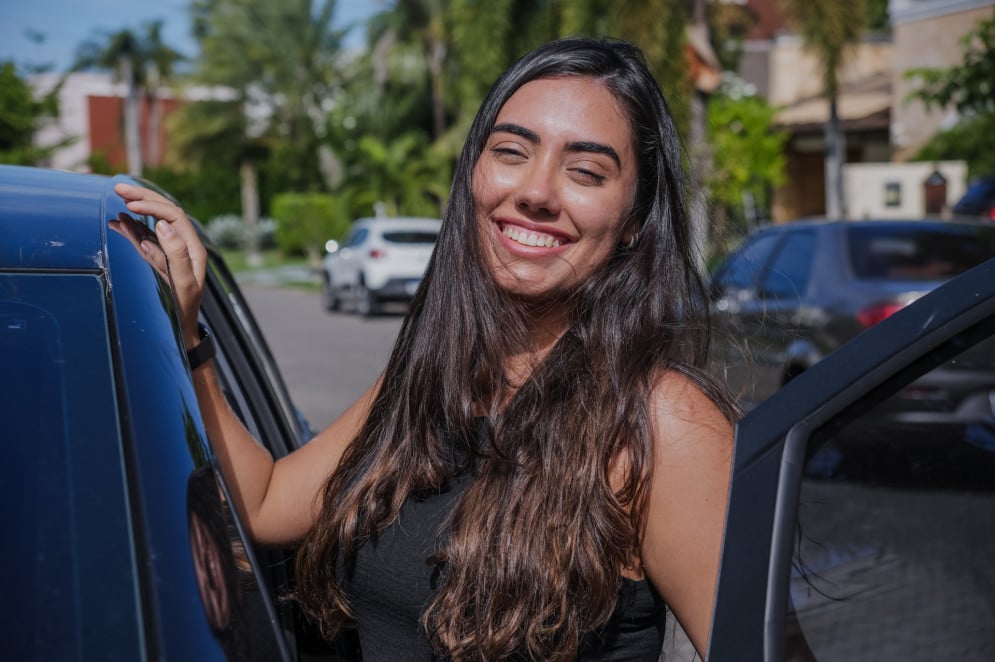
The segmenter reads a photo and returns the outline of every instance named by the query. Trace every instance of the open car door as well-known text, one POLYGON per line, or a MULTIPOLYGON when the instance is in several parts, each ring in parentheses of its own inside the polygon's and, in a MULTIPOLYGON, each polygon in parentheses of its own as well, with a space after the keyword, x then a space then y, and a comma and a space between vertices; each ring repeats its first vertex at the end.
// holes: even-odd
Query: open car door
POLYGON ((962 274, 853 340, 782 388, 743 419, 737 427, 733 476, 708 660, 715 662, 822 660, 985 661, 995 660, 995 339, 995 259, 962 274))

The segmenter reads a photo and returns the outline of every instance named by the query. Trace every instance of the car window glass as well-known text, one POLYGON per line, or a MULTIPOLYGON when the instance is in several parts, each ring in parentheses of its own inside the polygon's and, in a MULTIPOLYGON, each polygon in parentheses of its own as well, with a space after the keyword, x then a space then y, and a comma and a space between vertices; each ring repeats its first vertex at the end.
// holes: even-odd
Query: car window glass
POLYGON ((894 395, 865 411, 845 412, 812 435, 799 497, 786 641, 788 658, 828 660, 979 661, 995 659, 995 456, 995 378, 995 347, 989 339, 914 381, 894 395))
POLYGON ((761 289, 763 296, 774 299, 799 299, 808 286, 814 254, 815 242, 815 232, 803 231, 791 233, 781 245, 763 278, 761 289))
POLYGON ((402 244, 434 244, 438 233, 421 231, 390 231, 383 233, 383 238, 386 242, 402 244))
POLYGON ((857 225, 849 228, 847 234, 852 269, 858 278, 924 281, 945 280, 983 262, 995 254, 995 230, 979 226, 975 228, 949 228, 941 231, 927 228, 918 229, 905 224, 890 227, 857 225))
POLYGON ((722 290, 729 290, 746 289, 755 285, 759 272, 768 260, 780 237, 775 234, 763 234, 750 241, 722 267, 716 278, 716 285, 722 290))
POLYGON ((284 660, 285 645, 273 630, 272 603, 266 592, 269 586, 260 576, 253 548, 248 545, 230 507, 230 500, 220 484, 214 471, 208 464, 200 467, 190 475, 187 486, 187 503, 191 553, 194 560, 198 589, 208 624, 229 660, 284 660))
POLYGON ((361 244, 365 241, 369 234, 368 228, 362 227, 353 231, 347 239, 345 245, 347 247, 353 247, 361 244))
POLYGON ((143 659, 136 567, 132 547, 114 378, 107 326, 105 292, 97 275, 0 274, 0 408, 4 457, 0 470, 0 522, 10 554, 0 568, 5 608, 3 649, 5 660, 143 659))

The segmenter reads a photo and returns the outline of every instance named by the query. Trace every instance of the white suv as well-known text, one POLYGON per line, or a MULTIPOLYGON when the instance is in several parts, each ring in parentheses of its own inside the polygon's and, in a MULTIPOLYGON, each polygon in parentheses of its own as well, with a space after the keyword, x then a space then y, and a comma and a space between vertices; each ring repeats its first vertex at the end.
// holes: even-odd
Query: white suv
POLYGON ((416 290, 430 259, 442 222, 437 219, 402 217, 360 218, 354 221, 345 240, 339 248, 327 254, 323 262, 324 281, 323 304, 327 310, 337 310, 344 304, 359 314, 369 316, 380 313, 384 302, 409 302, 416 290))

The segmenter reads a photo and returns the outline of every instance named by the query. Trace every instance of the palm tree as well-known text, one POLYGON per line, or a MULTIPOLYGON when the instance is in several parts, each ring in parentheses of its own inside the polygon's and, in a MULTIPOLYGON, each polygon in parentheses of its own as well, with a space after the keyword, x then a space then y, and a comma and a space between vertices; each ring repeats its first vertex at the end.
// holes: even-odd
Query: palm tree
MULTIPOLYGON (((141 176, 144 163, 140 124, 140 104, 143 93, 147 96, 153 109, 153 116, 158 114, 159 84, 171 77, 174 64, 182 59, 182 55, 162 42, 161 35, 162 21, 155 21, 145 25, 142 34, 138 37, 130 28, 111 33, 105 33, 82 43, 78 48, 72 70, 100 69, 113 71, 115 81, 124 83, 126 88, 124 111, 124 136, 128 173, 133 176, 141 176)), ((146 141, 154 150, 158 150, 158 115, 150 129, 153 138, 146 141)))
POLYGON ((162 118, 161 87, 172 80, 175 72, 174 68, 177 63, 185 59, 183 55, 163 42, 162 37, 162 20, 156 20, 146 24, 142 38, 143 45, 142 49, 144 64, 144 90, 149 109, 149 121, 145 143, 150 148, 146 160, 151 166, 159 166, 161 161, 159 135, 162 118))
POLYGON ((851 0, 847 2, 836 0, 782 0, 785 11, 794 20, 807 48, 818 57, 822 65, 823 93, 829 104, 829 116, 825 128, 826 151, 825 166, 826 215, 831 218, 842 218, 845 214, 845 209, 842 171, 845 160, 845 135, 842 131, 838 114, 839 72, 849 46, 858 42, 867 24, 868 11, 865 0, 851 0))
POLYGON ((79 46, 71 71, 78 71, 88 69, 103 69, 112 71, 117 82, 124 82, 126 89, 124 111, 124 134, 128 173, 133 176, 140 176, 142 172, 142 154, 139 125, 140 83, 139 76, 142 69, 140 41, 129 28, 85 41, 79 46))

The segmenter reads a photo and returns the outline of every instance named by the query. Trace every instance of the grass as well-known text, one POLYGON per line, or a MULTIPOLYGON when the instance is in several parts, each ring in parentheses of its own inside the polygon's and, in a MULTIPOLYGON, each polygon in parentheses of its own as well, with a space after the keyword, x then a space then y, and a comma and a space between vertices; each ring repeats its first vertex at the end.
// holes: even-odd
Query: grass
MULTIPOLYGON (((290 266, 307 268, 310 272, 310 267, 306 257, 298 256, 289 257, 277 250, 266 250, 261 253, 262 263, 258 266, 250 267, 245 251, 238 249, 220 249, 220 253, 231 271, 238 279, 239 274, 248 275, 257 270, 264 270, 290 266)), ((321 290, 320 278, 314 277, 308 280, 286 280, 281 282, 280 286, 313 291, 321 290)))
POLYGON ((308 266, 306 257, 300 256, 285 256, 280 250, 265 250, 261 252, 262 264, 257 267, 249 267, 246 252, 240 249, 220 249, 221 254, 229 268, 235 274, 257 268, 265 269, 286 266, 308 266))

